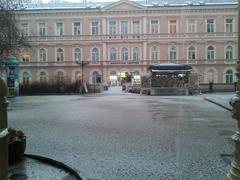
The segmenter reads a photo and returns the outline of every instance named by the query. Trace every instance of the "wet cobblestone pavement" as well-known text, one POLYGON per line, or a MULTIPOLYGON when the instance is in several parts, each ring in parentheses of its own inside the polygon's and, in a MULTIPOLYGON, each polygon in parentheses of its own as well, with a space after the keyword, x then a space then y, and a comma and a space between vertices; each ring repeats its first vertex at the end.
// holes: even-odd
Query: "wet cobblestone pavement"
POLYGON ((67 172, 62 169, 55 167, 45 163, 39 162, 39 161, 27 158, 24 158, 22 161, 14 164, 9 167, 9 180, 76 180, 76 178, 67 172))
MULTIPOLYGON (((110 88, 110 90, 101 94, 64 96, 32 96, 20 97, 9 105, 9 127, 24 130, 27 136, 27 153, 49 157, 65 163, 76 169, 85 179, 112 180, 225 180, 227 172, 230 168, 231 156, 223 158, 224 154, 233 154, 234 144, 230 139, 235 130, 235 121, 230 118, 232 113, 204 100, 202 96, 141 96, 137 94, 124 93, 118 88, 110 88)), ((49 178, 40 177, 44 180, 49 178)))

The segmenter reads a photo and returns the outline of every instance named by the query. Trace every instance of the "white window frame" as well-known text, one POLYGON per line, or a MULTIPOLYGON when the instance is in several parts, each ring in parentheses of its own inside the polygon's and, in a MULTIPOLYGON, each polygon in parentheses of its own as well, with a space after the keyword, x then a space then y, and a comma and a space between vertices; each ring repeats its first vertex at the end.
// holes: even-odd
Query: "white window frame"
POLYGON ((90 23, 90 28, 91 26, 90 32, 91 30, 91 35, 100 35, 100 22, 97 20, 92 20, 90 23), (96 22, 97 24, 98 25, 94 27, 97 28, 97 33, 95 34, 93 34, 93 23, 96 22))
POLYGON ((29 23, 25 22, 22 22, 20 26, 22 27, 20 27, 22 35, 25 36, 29 36, 29 23), (27 26, 22 26, 25 25, 27 26))
POLYGON ((91 49, 91 62, 94 63, 99 63, 100 61, 100 49, 96 47, 95 47, 91 49), (94 54, 93 50, 96 49, 97 49, 97 56, 95 55, 94 57, 93 52, 94 54), (93 59, 95 57, 98 59, 93 59))
POLYGON ((81 22, 79 21, 75 21, 73 22, 72 23, 72 35, 76 36, 80 36, 82 33, 82 29, 81 22), (80 24, 80 28, 79 29, 80 33, 78 34, 79 33, 75 34, 75 26, 74 25, 75 23, 79 23, 80 24))
POLYGON ((190 60, 195 61, 197 58, 197 50, 196 46, 190 45, 189 47, 188 45, 187 52, 187 59, 190 60), (194 51, 195 59, 191 59, 193 58, 190 59, 189 57, 190 53, 190 48, 193 47, 194 47, 195 50, 194 51))
POLYGON ((160 48, 157 46, 152 46, 151 49, 151 59, 152 61, 156 61, 160 60, 160 48), (153 50, 155 47, 157 51, 153 51, 153 50))
POLYGON ((225 60, 230 61, 234 59, 235 59, 235 52, 234 54, 235 51, 234 46, 229 44, 225 46, 224 49, 224 56, 225 60), (228 53, 227 49, 230 45, 232 48, 232 59, 227 59, 227 51, 228 53))
POLYGON ((216 19, 214 18, 207 18, 205 22, 206 27, 205 32, 208 33, 215 33, 216 31, 216 19), (212 25, 213 29, 213 32, 208 32, 208 22, 207 21, 209 20, 213 20, 213 27, 212 25))
POLYGON ((39 22, 38 25, 38 36, 43 37, 47 36, 47 24, 44 22, 39 22), (43 35, 40 34, 41 31, 39 30, 41 29, 45 29, 45 34, 43 35), (40 24, 44 24, 44 28, 41 28, 40 25, 40 24))
POLYGON ((25 63, 29 63, 30 61, 30 59, 31 55, 30 57, 31 52, 30 54, 30 49, 28 48, 23 48, 21 52, 22 52, 22 62, 25 63), (24 56, 23 51, 26 49, 28 53, 28 61, 24 61, 23 58, 24 60, 23 54, 24 56))
POLYGON ((178 47, 174 45, 170 46, 169 45, 168 52, 168 56, 169 54, 168 58, 169 56, 168 60, 173 61, 177 61, 178 59, 178 47), (176 51, 175 50, 176 56, 176 58, 174 59, 171 58, 171 52, 173 51, 171 51, 173 47, 174 47, 176 51))
POLYGON ((126 63, 129 59, 129 52, 128 48, 124 47, 122 49, 121 47, 120 55, 120 59, 121 63, 126 63), (123 49, 124 49, 128 50, 125 52, 127 53, 123 55, 123 49), (123 57, 124 57, 124 58, 123 59, 123 57))
POLYGON ((120 34, 124 34, 124 35, 129 33, 129 22, 127 20, 124 20, 120 21, 120 34))
POLYGON ((150 30, 151 34, 158 34, 159 32, 159 20, 155 19, 151 19, 150 22, 150 30), (155 23, 156 27, 152 25, 154 24, 151 22, 157 22, 157 23, 156 25, 155 23))
POLYGON ((235 22, 234 18, 228 17, 229 18, 225 18, 224 21, 224 32, 231 33, 236 31, 234 31, 235 29, 235 22), (228 23, 227 22, 226 23, 227 19, 232 19, 232 31, 228 32, 227 29, 228 29, 227 26, 228 23))
POLYGON ((114 63, 113 62, 115 63, 117 60, 117 49, 113 47, 112 46, 109 50, 109 59, 110 63, 114 63), (112 51, 110 50, 114 49, 115 51, 115 60, 112 60, 112 51))
POLYGON ((78 61, 82 61, 82 49, 79 47, 75 47, 73 50, 73 59, 75 62, 78 61), (79 49, 80 50, 79 54, 80 52, 80 59, 76 59, 76 49, 79 49))
POLYGON ((116 35, 117 33, 117 21, 115 20, 110 20, 108 23, 108 31, 109 35, 116 35), (111 23, 115 23, 114 27, 113 25, 112 27, 111 23))
POLYGON ((187 19, 187 32, 190 33, 196 33, 197 31, 197 24, 196 19, 187 19), (193 23, 189 21, 195 21, 193 23), (193 28, 194 26, 194 30, 193 32, 193 28), (190 30, 191 28, 191 32, 190 30))
POLYGON ((38 61, 40 62, 44 62, 42 63, 47 62, 47 49, 45 48, 40 47, 38 50, 38 61), (40 58, 41 52, 40 51, 42 48, 45 52, 45 61, 41 60, 41 56, 40 58))
POLYGON ((135 62, 140 62, 141 58, 140 52, 141 52, 140 48, 138 47, 133 47, 132 52, 132 61, 135 62), (138 49, 138 52, 136 57, 138 58, 136 59, 134 59, 135 55, 135 49, 138 49))
POLYGON ((133 20, 132 23, 132 34, 140 34, 141 32, 141 27, 140 20, 133 20), (138 28, 137 28, 134 26, 134 22, 138 22, 138 28), (135 31, 135 27, 137 29, 136 32, 135 31))
POLYGON ((55 25, 55 35, 58 36, 63 36, 64 34, 64 22, 63 21, 59 21, 59 22, 56 22, 55 25), (58 26, 57 26, 60 22, 62 24, 62 32, 60 31, 58 31, 58 26))
POLYGON ((209 45, 206 47, 206 57, 205 57, 207 61, 215 61, 216 59, 216 47, 212 45, 209 45), (214 58, 212 59, 208 59, 208 48, 211 46, 212 46, 214 50, 213 49, 213 54, 214 58))
POLYGON ((57 47, 55 50, 55 59, 56 57, 55 61, 58 63, 64 63, 65 59, 65 57, 64 48, 60 47, 57 47), (60 61, 58 61, 58 49, 62 49, 63 50, 62 54, 63 52, 62 58, 64 58, 60 61))
POLYGON ((179 33, 178 32, 178 20, 176 19, 169 19, 168 22, 168 33, 173 34, 179 33), (177 21, 176 22, 175 27, 176 25, 176 32, 171 32, 171 26, 175 24, 169 22, 173 20, 177 21))

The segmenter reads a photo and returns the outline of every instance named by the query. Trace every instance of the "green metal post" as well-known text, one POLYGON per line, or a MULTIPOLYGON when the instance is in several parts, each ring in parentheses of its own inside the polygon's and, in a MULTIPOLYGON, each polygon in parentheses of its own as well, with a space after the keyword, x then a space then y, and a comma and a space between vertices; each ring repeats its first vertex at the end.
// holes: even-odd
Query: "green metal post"
POLYGON ((8 103, 6 99, 7 93, 7 87, 5 83, 1 77, 0 79, 0 179, 3 180, 7 179, 8 173, 8 139, 7 120, 7 109, 8 103))
POLYGON ((237 129, 236 133, 232 136, 232 139, 235 143, 235 148, 234 159, 232 163, 231 164, 231 168, 227 176, 231 180, 240 180, 240 0, 239 0, 238 9, 238 58, 236 70, 237 82, 236 91, 236 95, 230 100, 230 104, 232 107, 232 118, 236 120, 237 120, 237 129))

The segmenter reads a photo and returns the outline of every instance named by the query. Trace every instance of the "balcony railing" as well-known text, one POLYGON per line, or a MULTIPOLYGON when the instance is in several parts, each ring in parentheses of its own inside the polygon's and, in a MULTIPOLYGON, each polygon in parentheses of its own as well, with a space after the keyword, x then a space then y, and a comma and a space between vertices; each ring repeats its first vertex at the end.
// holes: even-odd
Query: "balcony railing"
POLYGON ((104 41, 111 41, 116 41, 116 40, 120 41, 125 40, 123 41, 129 40, 133 41, 144 40, 149 40, 147 39, 154 40, 164 40, 169 39, 167 40, 175 39, 173 40, 180 39, 189 39, 194 40, 194 38, 197 39, 202 39, 202 38, 206 39, 219 38, 219 37, 228 39, 229 38, 236 38, 237 36, 237 32, 228 33, 226 32, 217 32, 215 33, 177 33, 173 34, 169 33, 149 34, 128 34, 120 35, 122 34, 110 35, 81 35, 77 36, 73 35, 51 36, 28 36, 28 40, 31 41, 35 41, 39 42, 46 41, 63 41, 61 40, 70 41, 104 41))

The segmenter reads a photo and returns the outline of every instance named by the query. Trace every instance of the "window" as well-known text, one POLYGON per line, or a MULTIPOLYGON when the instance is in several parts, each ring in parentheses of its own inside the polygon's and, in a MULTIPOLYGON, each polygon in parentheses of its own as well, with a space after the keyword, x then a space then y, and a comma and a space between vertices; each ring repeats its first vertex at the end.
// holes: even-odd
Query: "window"
POLYGON ((97 48, 93 48, 92 51, 92 62, 94 63, 98 63, 99 61, 99 50, 97 48))
POLYGON ((187 32, 190 33, 195 33, 196 30, 195 25, 195 20, 193 19, 189 19, 187 23, 187 32))
POLYGON ((21 31, 23 36, 28 36, 29 32, 28 34, 29 30, 28 28, 29 28, 27 23, 22 23, 21 26, 21 31))
POLYGON ((63 83, 64 81, 64 73, 62 71, 58 71, 57 74, 57 81, 58 85, 59 83, 63 83))
POLYGON ((173 34, 177 32, 177 21, 175 20, 169 20, 169 33, 173 34))
POLYGON ((92 75, 92 83, 94 84, 102 82, 101 81, 101 78, 100 80, 101 76, 100 78, 99 73, 96 71, 94 71, 92 75))
POLYGON ((207 80, 208 82, 206 83, 214 83, 214 77, 215 75, 214 70, 210 69, 209 71, 208 69, 207 76, 207 80))
POLYGON ((76 71, 75 74, 75 81, 80 81, 81 79, 81 73, 78 71, 76 71))
POLYGON ((46 28, 46 24, 44 23, 39 23, 38 26, 38 35, 42 37, 42 36, 46 36, 47 35, 46 28))
POLYGON ((122 63, 126 63, 126 62, 128 59, 128 52, 127 48, 122 48, 121 53, 121 61, 122 63))
POLYGON ((233 47, 231 46, 227 46, 225 55, 225 59, 230 60, 234 59, 233 58, 233 47))
POLYGON ((22 77, 22 84, 25 85, 29 85, 30 83, 30 74, 27 72, 23 72, 22 77))
POLYGON ((215 32, 214 25, 214 19, 207 19, 207 32, 210 33, 215 32))
POLYGON ((45 72, 43 71, 41 72, 40 73, 40 83, 46 83, 47 81, 47 77, 45 72))
POLYGON ((213 46, 209 46, 207 49, 207 60, 213 60, 215 58, 214 53, 215 55, 214 48, 213 46))
POLYGON ((74 22, 73 25, 73 35, 77 36, 80 35, 81 35, 81 29, 80 22, 74 22))
POLYGON ((115 35, 116 33, 116 21, 110 21, 109 24, 109 34, 111 35, 115 35))
POLYGON ((74 60, 77 61, 81 61, 81 50, 78 48, 77 47, 74 51, 74 60))
POLYGON ((64 60, 64 53, 62 48, 58 48, 57 51, 57 62, 63 62, 64 60))
POLYGON ((94 21, 90 24, 92 24, 92 35, 98 35, 99 33, 99 22, 98 21, 94 21))
POLYGON ((151 59, 155 61, 158 60, 159 60, 159 48, 155 46, 153 48, 152 46, 151 55, 151 59))
POLYGON ((230 84, 233 83, 233 71, 231 70, 227 70, 225 76, 226 81, 225 82, 226 84, 230 84))
POLYGON ((188 59, 191 60, 195 60, 196 58, 196 52, 195 47, 192 46, 188 48, 188 59))
POLYGON ((121 21, 121 34, 128 34, 128 22, 126 21, 121 21))
POLYGON ((177 58, 177 48, 173 46, 173 47, 170 48, 169 54, 170 60, 176 60, 177 58))
POLYGON ((153 34, 157 34, 158 32, 158 28, 159 24, 158 26, 158 20, 151 20, 151 33, 153 34))
POLYGON ((64 31, 63 23, 62 22, 58 22, 57 24, 56 22, 56 35, 60 36, 63 35, 64 31))
POLYGON ((133 34, 139 34, 140 32, 140 22, 138 21, 133 21, 133 34))
POLYGON ((22 60, 24 63, 28 63, 30 59, 30 53, 28 48, 24 48, 22 51, 22 60))
POLYGON ((39 61, 42 62, 46 62, 46 50, 42 48, 40 48, 39 51, 39 61))
POLYGON ((233 19, 228 19, 230 18, 226 19, 225 20, 225 31, 228 32, 233 32, 233 19))
POLYGON ((110 51, 110 61, 111 63, 115 63, 116 61, 116 49, 115 48, 111 48, 110 51))
POLYGON ((133 60, 134 62, 138 62, 140 59, 140 51, 138 47, 135 47, 133 50, 133 60))

